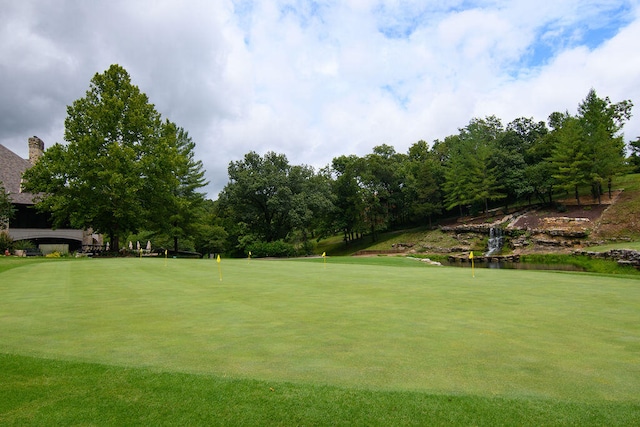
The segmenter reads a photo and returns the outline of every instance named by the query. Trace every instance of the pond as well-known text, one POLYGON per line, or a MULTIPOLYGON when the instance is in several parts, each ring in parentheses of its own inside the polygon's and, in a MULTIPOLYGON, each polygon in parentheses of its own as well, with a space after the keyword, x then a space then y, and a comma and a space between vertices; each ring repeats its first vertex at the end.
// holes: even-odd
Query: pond
MULTIPOLYGON (((475 262, 473 267, 478 268, 508 269, 531 270, 543 270, 570 271, 581 272, 586 271, 584 268, 570 264, 538 264, 522 262, 502 261, 492 261, 490 262, 475 262)), ((468 260, 464 260, 456 259, 458 260, 450 261, 444 260, 440 262, 444 266, 450 266, 467 268, 471 268, 471 262, 468 260)))

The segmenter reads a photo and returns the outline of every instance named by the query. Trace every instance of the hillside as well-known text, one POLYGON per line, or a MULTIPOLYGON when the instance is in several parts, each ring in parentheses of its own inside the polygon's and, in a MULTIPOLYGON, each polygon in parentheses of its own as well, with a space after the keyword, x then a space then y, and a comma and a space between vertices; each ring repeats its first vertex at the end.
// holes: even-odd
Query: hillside
POLYGON ((498 209, 487 215, 476 217, 463 217, 444 222, 436 229, 419 228, 380 234, 378 242, 372 242, 366 238, 347 247, 338 238, 321 242, 320 247, 330 253, 337 255, 377 253, 450 253, 473 251, 486 252, 490 227, 500 227, 505 233, 505 245, 502 254, 515 254, 558 252, 567 252, 597 245, 612 244, 637 250, 640 245, 640 174, 624 176, 615 181, 611 200, 606 193, 599 203, 588 196, 583 196, 581 206, 577 205, 575 199, 557 199, 555 207, 527 207, 504 214, 498 209))

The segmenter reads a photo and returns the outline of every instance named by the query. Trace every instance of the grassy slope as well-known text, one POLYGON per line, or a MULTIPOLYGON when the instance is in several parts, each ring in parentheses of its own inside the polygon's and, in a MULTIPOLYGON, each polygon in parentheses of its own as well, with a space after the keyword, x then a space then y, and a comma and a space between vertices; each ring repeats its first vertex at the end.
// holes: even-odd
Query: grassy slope
POLYGON ((215 264, 209 261, 171 260, 166 268, 160 260, 90 260, 29 264, 0 273, 0 348, 4 379, 0 394, 13 397, 0 403, 1 423, 71 424, 100 419, 107 425, 133 419, 143 424, 155 424, 165 415, 178 423, 297 424, 401 424, 518 424, 563 423, 586 424, 630 424, 639 417, 638 325, 636 321, 640 303, 637 280, 538 272, 484 271, 472 280, 466 270, 427 267, 416 261, 393 257, 375 257, 358 262, 351 258, 299 261, 269 261, 223 260, 224 282, 219 282, 215 264), (16 354, 66 360, 38 360, 16 354))

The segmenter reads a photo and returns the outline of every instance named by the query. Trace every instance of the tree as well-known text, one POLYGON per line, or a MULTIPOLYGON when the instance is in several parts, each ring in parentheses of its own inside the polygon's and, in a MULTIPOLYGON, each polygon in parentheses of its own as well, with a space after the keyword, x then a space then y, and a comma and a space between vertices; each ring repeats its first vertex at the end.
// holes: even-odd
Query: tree
POLYGON ((3 184, 0 180, 0 230, 2 230, 13 216, 15 211, 15 209, 10 199, 8 194, 5 189, 3 184))
POLYGON ((636 141, 631 141, 629 144, 629 148, 631 153, 629 157, 629 162, 630 166, 635 173, 640 173, 640 137, 637 137, 636 141))
POLYGON ((301 240, 306 254, 310 254, 312 247, 308 240, 317 232, 326 235, 330 229, 331 218, 335 208, 334 203, 335 198, 331 190, 330 172, 326 169, 316 173, 311 166, 301 165, 303 166, 293 166, 289 174, 289 187, 292 191, 292 208, 290 212, 292 231, 296 232, 301 240))
POLYGON ((369 227, 373 239, 376 239, 377 231, 403 222, 404 213, 403 198, 401 190, 403 186, 402 166, 406 157, 405 155, 397 153, 394 148, 385 144, 373 148, 373 152, 364 157, 360 163, 359 172, 359 177, 366 205, 364 213, 364 217, 369 227))
POLYGON ((589 183, 589 168, 591 164, 587 154, 583 130, 578 119, 574 117, 566 117, 559 128, 555 129, 553 133, 556 139, 556 143, 552 152, 551 161, 555 172, 553 176, 558 182, 560 187, 568 191, 573 190, 575 195, 576 201, 580 206, 579 187, 589 183))
POLYGON ((167 138, 170 133, 162 124, 160 115, 139 88, 131 83, 130 75, 120 65, 112 65, 104 73, 94 75, 85 96, 75 101, 67 109, 65 124, 65 138, 67 145, 55 144, 46 151, 40 161, 25 173, 27 191, 44 193, 38 204, 38 208, 52 212, 54 224, 58 226, 68 219, 73 227, 92 228, 97 232, 108 234, 113 249, 119 248, 119 237, 149 227, 150 223, 166 216, 166 211, 160 208, 170 197, 167 192, 176 185, 168 176, 183 159, 167 138))
POLYGON ((531 199, 540 183, 538 175, 535 180, 528 168, 540 160, 533 157, 533 149, 548 132, 545 122, 537 122, 529 118, 518 118, 507 125, 505 132, 497 139, 496 144, 497 149, 494 155, 494 161, 497 167, 499 184, 506 194, 506 208, 508 208, 508 203, 526 197, 530 203, 531 199))
POLYGON ((443 186, 445 196, 444 197, 445 208, 449 210, 459 207, 459 216, 463 216, 463 207, 471 204, 472 200, 472 188, 470 188, 471 178, 470 170, 467 166, 468 156, 465 151, 467 150, 459 135, 453 135, 445 138, 444 142, 437 147, 441 153, 446 146, 446 161, 443 165, 445 170, 444 175, 445 180, 443 186))
POLYGON ((427 143, 421 140, 411 146, 408 151, 408 155, 406 166, 405 186, 403 188, 409 206, 412 221, 419 221, 428 220, 430 226, 431 224, 433 215, 441 212, 441 194, 439 178, 440 172, 440 163, 434 152, 430 151, 427 143))
POLYGON ((291 167, 285 155, 269 152, 262 157, 252 150, 245 155, 243 160, 230 162, 228 169, 229 181, 221 193, 220 198, 229 220, 237 224, 243 224, 247 227, 240 234, 246 237, 252 235, 254 240, 259 240, 269 242, 285 238, 290 230, 289 212, 291 208, 292 191, 288 186, 288 176, 291 167))
POLYGON ((590 160, 588 173, 592 188, 593 195, 599 199, 602 192, 602 184, 607 181, 609 190, 609 197, 611 197, 611 183, 614 176, 625 172, 625 144, 621 131, 626 121, 630 120, 633 103, 629 100, 613 104, 607 96, 603 99, 598 97, 595 90, 591 89, 584 100, 578 106, 578 118, 583 131, 583 142, 585 146, 585 154, 590 160))
POLYGON ((335 208, 334 221, 335 227, 343 232, 345 244, 354 239, 358 234, 364 231, 365 226, 364 219, 364 212, 365 208, 363 190, 361 183, 360 172, 362 159, 355 155, 351 155, 347 156, 343 155, 332 160, 332 170, 336 177, 333 183, 333 192, 335 196, 335 208))
POLYGON ((445 175, 445 202, 448 209, 465 205, 481 205, 486 213, 489 201, 503 199, 505 195, 498 179, 498 170, 495 160, 496 140, 501 136, 503 129, 499 119, 493 116, 482 119, 472 119, 466 127, 461 129, 457 139, 450 139, 454 143, 449 152, 450 156, 445 175))
POLYGON ((222 225, 223 219, 220 215, 219 210, 220 204, 218 201, 204 200, 202 208, 203 214, 196 223, 197 229, 195 233, 195 250, 203 254, 220 253, 227 251, 227 244, 228 234, 226 230, 222 225))
POLYGON ((147 179, 145 183, 146 191, 161 191, 151 202, 155 204, 146 210, 154 215, 148 221, 152 231, 172 237, 175 253, 179 250, 179 239, 194 235, 198 231, 199 216, 204 215, 202 208, 206 196, 198 190, 206 185, 202 162, 195 159, 194 150, 196 145, 186 131, 167 120, 162 126, 162 137, 153 148, 155 151, 145 159, 152 161, 147 169, 154 169, 154 174, 147 179))
POLYGON ((243 160, 230 162, 228 170, 229 174, 229 182, 220 194, 219 201, 221 211, 225 219, 225 228, 235 242, 235 250, 239 253, 245 253, 251 246, 274 247, 278 245, 261 245, 279 241, 288 248, 293 248, 285 240, 292 243, 301 240, 306 249, 308 249, 307 239, 314 233, 314 229, 326 218, 326 213, 332 209, 330 186, 326 178, 320 174, 316 174, 310 166, 291 166, 285 155, 269 152, 262 157, 252 150, 245 155, 243 160))

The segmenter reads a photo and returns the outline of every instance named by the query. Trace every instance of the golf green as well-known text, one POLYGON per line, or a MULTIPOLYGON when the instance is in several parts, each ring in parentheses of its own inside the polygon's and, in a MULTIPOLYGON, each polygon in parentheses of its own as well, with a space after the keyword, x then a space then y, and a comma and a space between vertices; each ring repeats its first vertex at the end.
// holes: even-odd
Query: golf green
POLYGON ((356 263, 338 258, 308 260, 221 260, 103 259, 27 263, 0 273, 0 352, 64 360, 92 362, 127 367, 144 367, 160 371, 211 374, 222 377, 333 385, 364 389, 422 391, 435 393, 544 398, 581 401, 640 401, 640 280, 587 274, 529 271, 477 269, 473 278, 469 269, 428 266, 410 259, 385 257, 356 263))

